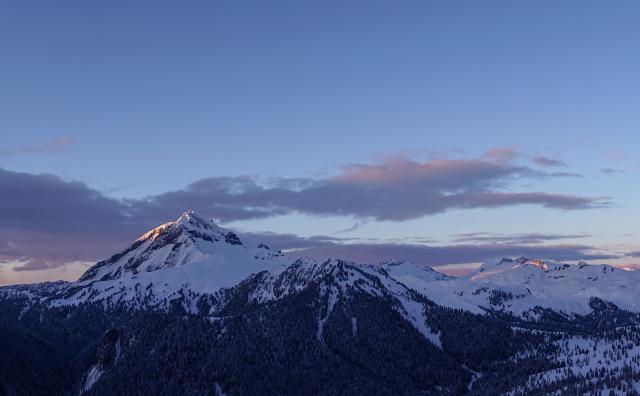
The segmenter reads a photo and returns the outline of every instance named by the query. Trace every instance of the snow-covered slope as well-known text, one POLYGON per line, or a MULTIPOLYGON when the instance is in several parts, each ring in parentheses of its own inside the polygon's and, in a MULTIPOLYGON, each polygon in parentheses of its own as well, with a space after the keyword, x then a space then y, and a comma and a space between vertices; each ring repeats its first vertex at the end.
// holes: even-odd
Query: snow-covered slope
MULTIPOLYGON (((77 281, 0 287, 0 318, 9 343, 0 345, 3 351, 14 343, 27 346, 8 355, 20 359, 24 353, 34 361, 51 355, 52 345, 72 363, 98 345, 79 378, 74 379, 77 392, 111 392, 122 384, 123 394, 161 384, 167 374, 192 381, 193 394, 205 389, 231 389, 230 393, 249 394, 256 389, 262 393, 282 378, 321 378, 318 384, 304 392, 297 382, 265 392, 271 394, 297 394, 316 393, 331 384, 334 395, 345 389, 343 379, 353 381, 352 393, 362 393, 362 383, 381 378, 369 394, 456 394, 467 389, 473 394, 596 394, 595 389, 638 386, 640 354, 640 315, 619 310, 640 311, 640 272, 629 272, 606 265, 564 264, 527 258, 505 259, 487 263, 469 275, 456 278, 405 261, 359 264, 338 259, 293 259, 257 241, 234 233, 188 211, 178 219, 147 232, 121 252, 93 266, 77 281), (96 340, 104 330, 102 342, 77 346, 77 340, 96 340), (515 315, 484 315, 494 310, 515 315), (147 365, 149 355, 162 366, 147 365), (131 377, 145 379, 128 387, 131 377), (301 369, 296 376, 289 375, 293 367, 301 369), (268 382, 253 381, 270 374, 268 382), (30 342, 30 333, 38 336, 37 342, 30 342), (151 372, 158 376, 145 382, 151 372)), ((40 374, 25 364, 21 375, 30 383, 40 374)), ((55 373, 68 364, 50 364, 55 373)))
POLYGON ((423 284, 420 289, 428 296, 452 294, 452 302, 438 301, 444 305, 459 307, 465 303, 484 309, 494 309, 507 311, 520 316, 537 307, 546 308, 566 314, 586 314, 591 311, 590 300, 595 297, 613 303, 622 309, 638 312, 640 308, 640 272, 627 271, 607 265, 564 264, 522 257, 518 259, 505 259, 484 264, 476 271, 467 276, 433 284, 429 287, 423 284))
MULTIPOLYGON (((296 261, 285 270, 279 273, 263 272, 253 275, 233 290, 211 302, 209 312, 199 312, 203 314, 215 314, 239 298, 242 305, 259 304, 281 299, 304 290, 313 290, 323 308, 321 315, 317 319, 317 339, 323 343, 323 327, 336 304, 348 305, 354 298, 365 295, 377 299, 381 304, 385 302, 416 328, 424 337, 436 346, 440 347, 439 335, 432 331, 428 324, 425 299, 409 287, 390 276, 386 269, 388 265, 363 265, 336 259, 329 259, 322 262, 308 259, 301 259, 296 261)), ((352 331, 357 331, 357 318, 352 316, 352 331)))
POLYGON ((439 305, 459 309, 463 309, 475 313, 485 313, 485 311, 473 302, 467 301, 455 293, 457 283, 457 279, 438 272, 429 267, 420 267, 410 262, 402 261, 383 262, 381 266, 389 275, 392 278, 406 286, 422 294, 434 302, 439 305))
POLYGON ((398 260, 393 261, 390 261, 381 263, 382 268, 388 272, 390 276, 400 281, 405 281, 408 283, 415 279, 425 282, 429 282, 446 280, 450 280, 454 278, 436 271, 429 267, 420 267, 410 262, 398 260))
POLYGON ((234 233, 224 229, 192 212, 186 212, 177 220, 160 226, 144 234, 126 249, 106 260, 96 264, 58 296, 56 304, 65 304, 109 299, 113 302, 128 301, 146 302, 153 305, 172 300, 186 294, 195 295, 206 293, 214 293, 222 288, 236 285, 252 274, 264 271, 276 273, 282 271, 293 261, 262 243, 248 238, 241 239, 234 233))

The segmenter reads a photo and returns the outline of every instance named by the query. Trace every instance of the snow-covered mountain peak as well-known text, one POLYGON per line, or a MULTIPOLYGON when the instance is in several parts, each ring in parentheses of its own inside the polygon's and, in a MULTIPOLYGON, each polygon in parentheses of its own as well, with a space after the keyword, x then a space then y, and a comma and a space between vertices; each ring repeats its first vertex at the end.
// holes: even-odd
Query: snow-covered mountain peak
POLYGON ((153 291, 155 295, 170 295, 181 289, 187 289, 196 292, 214 292, 222 287, 233 286, 252 274, 264 271, 279 272, 293 261, 283 256, 280 251, 274 250, 252 238, 241 238, 235 233, 219 226, 211 220, 202 217, 191 211, 183 214, 175 221, 164 224, 147 232, 122 251, 92 266, 69 289, 66 297, 74 296, 73 301, 82 300, 88 296, 102 299, 106 294, 122 296, 137 296, 139 290, 153 291))
POLYGON ((547 264, 544 260, 540 259, 532 259, 524 257, 521 258, 517 260, 516 260, 519 264, 521 266, 526 265, 530 265, 545 271, 549 270, 549 264, 547 264))
POLYGON ((590 301, 594 297, 611 302, 620 308, 635 311, 640 311, 640 305, 637 301, 637 296, 640 291, 640 274, 626 271, 607 265, 588 264, 584 262, 572 264, 522 257, 517 259, 504 259, 483 264, 477 271, 452 283, 455 293, 464 300, 480 307, 509 311, 517 315, 537 307, 548 308, 559 312, 585 314, 591 311, 590 301))
POLYGON ((511 258, 502 258, 502 260, 485 262, 477 271, 471 273, 469 276, 472 280, 520 268, 532 268, 544 272, 557 265, 552 262, 548 262, 544 260, 535 258, 530 258, 523 256, 515 259, 511 258))
POLYGON ((203 217, 195 212, 190 210, 183 213, 175 222, 177 224, 186 228, 194 229, 213 230, 220 230, 221 228, 210 219, 203 217))
POLYGON ((201 237, 211 239, 224 239, 225 234, 228 232, 213 222, 213 220, 202 217, 192 211, 186 211, 177 220, 160 225, 146 232, 139 237, 136 242, 141 241, 143 242, 157 239, 172 234, 176 234, 182 232, 188 232, 194 235, 198 235, 201 237))
POLYGON ((393 260, 380 263, 381 267, 388 272, 390 276, 396 279, 408 280, 412 278, 416 278, 428 282, 433 281, 448 280, 452 278, 429 267, 425 266, 419 266, 411 262, 399 260, 393 260))

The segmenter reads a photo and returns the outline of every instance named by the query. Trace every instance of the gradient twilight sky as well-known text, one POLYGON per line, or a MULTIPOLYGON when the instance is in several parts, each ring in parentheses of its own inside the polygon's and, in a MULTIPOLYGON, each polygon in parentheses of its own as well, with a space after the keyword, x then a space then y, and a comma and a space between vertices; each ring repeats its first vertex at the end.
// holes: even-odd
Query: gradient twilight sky
POLYGON ((623 265, 640 263, 640 186, 638 182, 640 141, 640 3, 636 1, 482 1, 365 1, 210 1, 176 2, 154 1, 37 1, 0 3, 0 284, 76 277, 92 262, 116 252, 149 227, 177 218, 183 210, 194 209, 240 231, 255 233, 281 249, 302 249, 314 256, 338 255, 364 261, 395 257, 456 270, 496 256, 527 254, 572 261, 583 258, 623 265))

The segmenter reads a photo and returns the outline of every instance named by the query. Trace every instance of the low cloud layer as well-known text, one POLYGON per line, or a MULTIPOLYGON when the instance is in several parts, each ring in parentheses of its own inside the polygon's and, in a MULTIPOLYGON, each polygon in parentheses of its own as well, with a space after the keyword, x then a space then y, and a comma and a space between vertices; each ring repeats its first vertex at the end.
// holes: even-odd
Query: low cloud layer
POLYGON ((454 241, 460 243, 491 243, 514 244, 539 244, 544 242, 574 239, 580 239, 590 237, 590 234, 553 234, 531 233, 506 234, 498 234, 482 232, 477 233, 467 233, 454 235, 454 241))
POLYGON ((525 256, 548 259, 573 261, 580 260, 602 260, 618 258, 619 256, 595 252, 592 246, 577 244, 558 244, 550 245, 493 243, 470 244, 461 243, 441 246, 433 246, 418 244, 388 243, 357 243, 339 238, 320 236, 305 238, 290 234, 283 234, 267 233, 250 235, 265 242, 271 246, 284 247, 293 250, 290 254, 317 258, 322 259, 329 257, 343 258, 360 262, 374 263, 387 260, 400 259, 411 261, 420 265, 435 266, 451 264, 458 264, 477 263, 504 257, 525 256))
MULTIPOLYGON (((95 260, 107 256, 149 228, 175 218, 186 209, 192 209, 223 222, 263 218, 292 213, 300 213, 313 216, 345 216, 359 222, 375 220, 403 221, 455 210, 504 207, 525 204, 560 210, 579 210, 606 207, 609 203, 607 198, 582 196, 544 191, 517 191, 516 187, 525 179, 529 183, 550 178, 565 177, 570 174, 546 172, 514 162, 515 150, 497 148, 475 159, 434 159, 422 162, 404 158, 396 158, 375 164, 354 164, 346 167, 336 176, 324 178, 279 179, 258 180, 250 177, 211 177, 194 182, 183 189, 139 199, 116 200, 80 182, 66 180, 54 175, 21 173, 0 169, 0 262, 20 261, 23 269, 33 270, 58 266, 66 262, 95 260)), ((347 252, 343 244, 326 238, 307 248, 308 252, 324 256, 345 253, 348 257, 371 258, 423 258, 424 264, 462 262, 507 253, 502 246, 478 248, 477 240, 468 247, 456 245, 453 249, 415 245, 352 245, 347 252)), ((586 246, 568 245, 546 253, 557 258, 584 257, 586 246)), ((528 255, 523 245, 510 251, 528 255)), ((511 239, 510 243, 528 243, 525 239, 511 239)), ((283 248, 296 248, 291 244, 278 245, 283 248)), ((483 243, 507 242, 493 239, 483 243)), ((5 150, 5 155, 19 152, 5 150)))
POLYGON ((0 258, 0 262, 17 261, 23 263, 22 269, 38 269, 55 267, 71 261, 91 261, 112 253, 151 224, 139 224, 127 215, 126 206, 122 202, 106 197, 99 192, 88 187, 83 183, 63 180, 53 175, 37 175, 9 171, 0 169, 0 258))

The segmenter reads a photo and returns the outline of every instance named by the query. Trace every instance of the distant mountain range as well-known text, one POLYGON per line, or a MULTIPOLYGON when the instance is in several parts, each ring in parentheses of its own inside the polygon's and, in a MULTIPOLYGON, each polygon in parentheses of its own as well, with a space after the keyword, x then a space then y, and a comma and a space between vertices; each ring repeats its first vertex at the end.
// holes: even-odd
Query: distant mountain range
POLYGON ((550 394, 637 394, 640 386, 640 272, 625 271, 608 265, 564 264, 522 257, 487 263, 467 276, 456 278, 403 261, 359 264, 338 260, 293 259, 269 246, 220 227, 194 213, 186 212, 178 219, 147 232, 121 252, 94 265, 77 281, 0 287, 0 394, 204 394, 219 395, 382 394, 507 395, 550 394))

